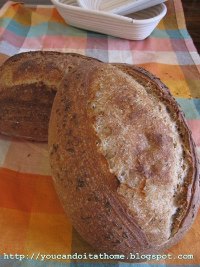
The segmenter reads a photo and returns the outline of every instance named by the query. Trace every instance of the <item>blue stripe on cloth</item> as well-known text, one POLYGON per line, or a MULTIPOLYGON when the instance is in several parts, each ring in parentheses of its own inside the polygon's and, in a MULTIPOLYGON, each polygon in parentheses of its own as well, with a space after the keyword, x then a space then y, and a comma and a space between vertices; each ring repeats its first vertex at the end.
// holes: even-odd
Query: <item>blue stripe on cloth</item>
POLYGON ((200 119, 200 99, 190 99, 180 98, 176 98, 176 100, 181 107, 185 115, 186 119, 200 119))
MULTIPOLYGON (((31 35, 28 37, 33 37, 40 36, 44 34, 51 35, 55 34, 57 35, 61 35, 80 36, 87 34, 87 31, 76 28, 62 23, 56 22, 44 22, 46 23, 41 23, 37 25, 31 26, 31 35), (44 32, 44 29, 47 29, 47 32, 44 32)), ((155 29, 151 35, 151 37, 159 38, 186 39, 191 38, 189 34, 186 29, 180 30, 165 30, 155 29)), ((8 18, 0 18, 0 27, 6 28, 8 30, 15 33, 16 34, 25 37, 24 32, 27 32, 27 27, 29 30, 30 26, 31 25, 27 26, 23 25, 24 24, 19 23, 13 19, 12 20, 8 18)), ((93 36, 100 37, 104 37, 105 35, 99 33, 95 33, 91 32, 93 36)))
POLYGON ((109 37, 105 34, 91 31, 88 30, 87 33, 88 31, 88 36, 91 38, 97 38, 100 39, 98 38, 102 39, 107 38, 109 37))
POLYGON ((151 37, 162 38, 180 39, 189 39, 191 38, 187 30, 186 29, 178 30, 164 30, 156 29, 152 32, 151 37))
POLYGON ((200 99, 195 99, 193 100, 196 108, 199 114, 200 114, 200 99))
POLYGON ((86 56, 95 58, 100 60, 104 62, 108 62, 109 59, 108 54, 108 50, 96 49, 86 49, 86 54, 85 54, 86 56))
POLYGON ((28 36, 27 35, 27 30, 32 29, 29 33, 29 37, 37 37, 45 34, 46 35, 61 35, 80 36, 86 36, 87 32, 83 30, 67 25, 61 23, 51 22, 40 23, 40 24, 33 26, 33 25, 26 26, 13 20, 7 19, 8 18, 4 19, 0 19, 0 27, 2 27, 12 32, 17 35, 24 37, 28 36), (5 27, 5 23, 6 24, 4 20, 8 20, 9 24, 5 27))
POLYGON ((176 51, 176 56, 179 64, 182 65, 194 65, 194 61, 193 58, 192 58, 190 53, 186 52, 184 52, 176 51))
POLYGON ((11 56, 12 56, 18 53, 19 52, 19 48, 15 46, 14 46, 6 41, 0 41, 0 49, 1 53, 11 56))

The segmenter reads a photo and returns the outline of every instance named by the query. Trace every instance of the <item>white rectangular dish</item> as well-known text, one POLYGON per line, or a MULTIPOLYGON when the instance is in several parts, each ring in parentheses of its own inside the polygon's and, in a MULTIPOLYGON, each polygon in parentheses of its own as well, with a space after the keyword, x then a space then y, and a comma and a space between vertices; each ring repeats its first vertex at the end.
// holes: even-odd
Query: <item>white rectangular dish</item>
POLYGON ((67 23, 71 25, 79 28, 101 33, 118 37, 131 40, 142 40, 148 37, 158 24, 165 15, 167 11, 165 4, 160 4, 155 6, 132 14, 131 17, 127 17, 119 15, 106 12, 92 10, 86 9, 77 6, 76 2, 70 1, 70 5, 65 3, 69 3, 69 1, 61 0, 51 0, 57 9, 60 14, 67 23))

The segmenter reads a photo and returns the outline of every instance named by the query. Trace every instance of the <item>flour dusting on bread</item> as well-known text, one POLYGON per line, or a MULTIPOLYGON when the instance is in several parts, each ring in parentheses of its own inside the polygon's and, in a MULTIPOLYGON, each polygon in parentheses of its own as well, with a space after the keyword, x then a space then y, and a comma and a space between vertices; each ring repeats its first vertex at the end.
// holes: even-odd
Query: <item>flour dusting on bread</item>
POLYGON ((173 119, 163 103, 153 94, 149 94, 145 87, 124 73, 119 71, 117 88, 113 81, 112 68, 111 66, 108 72, 100 73, 94 84, 97 91, 95 98, 91 104, 96 116, 95 129, 101 141, 100 150, 107 159, 111 173, 115 174, 120 183, 118 190, 118 194, 123 198, 129 207, 130 211, 134 214, 146 235, 150 240, 156 244, 161 244, 170 238, 173 220, 173 216, 180 207, 176 201, 179 186, 182 185, 187 175, 188 166, 187 161, 183 159, 183 143, 178 132, 176 123, 173 119))

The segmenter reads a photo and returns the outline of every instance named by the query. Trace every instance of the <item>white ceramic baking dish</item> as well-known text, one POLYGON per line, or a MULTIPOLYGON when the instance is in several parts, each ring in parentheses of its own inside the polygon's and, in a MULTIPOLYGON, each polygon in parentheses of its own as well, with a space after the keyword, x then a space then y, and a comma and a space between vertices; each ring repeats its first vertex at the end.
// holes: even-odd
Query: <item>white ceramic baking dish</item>
POLYGON ((165 15, 167 11, 165 4, 160 4, 150 8, 132 14, 127 17, 119 15, 106 12, 91 10, 82 8, 77 5, 76 1, 70 1, 62 0, 51 0, 64 20, 69 24, 76 27, 105 34, 127 39, 134 40, 142 40, 148 37, 158 24, 165 15))

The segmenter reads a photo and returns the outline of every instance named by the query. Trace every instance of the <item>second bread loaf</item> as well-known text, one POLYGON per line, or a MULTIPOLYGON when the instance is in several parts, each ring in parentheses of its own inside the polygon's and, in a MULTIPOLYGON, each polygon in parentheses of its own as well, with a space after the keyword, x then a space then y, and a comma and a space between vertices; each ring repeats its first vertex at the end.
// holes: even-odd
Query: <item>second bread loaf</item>
POLYGON ((8 135, 36 141, 47 141, 49 119, 54 98, 60 83, 65 75, 66 75, 79 65, 83 61, 92 61, 93 59, 77 54, 69 53, 63 53, 47 51, 35 51, 33 52, 21 53, 9 58, 0 68, 0 133, 8 135))

